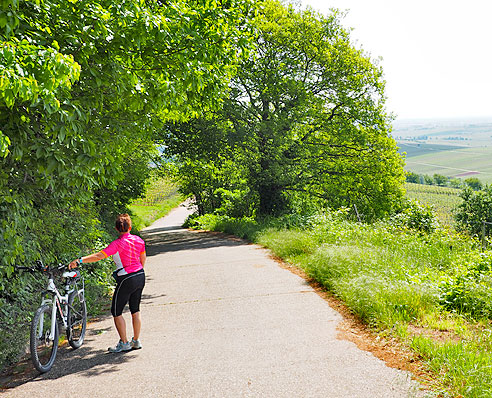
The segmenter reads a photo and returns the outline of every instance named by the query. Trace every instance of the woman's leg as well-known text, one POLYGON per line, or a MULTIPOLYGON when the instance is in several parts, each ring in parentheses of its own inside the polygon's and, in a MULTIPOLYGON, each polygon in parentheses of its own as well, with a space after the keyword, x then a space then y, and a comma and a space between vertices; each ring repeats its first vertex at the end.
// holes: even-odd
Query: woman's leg
POLYGON ((141 322, 140 311, 139 311, 132 314, 133 335, 134 340, 138 340, 139 338, 141 327, 141 322))
POLYGON ((129 300, 129 306, 132 317, 133 330, 134 334, 133 336, 134 340, 138 340, 139 338, 141 328, 140 305, 142 293, 143 289, 145 285, 145 275, 143 269, 139 274, 134 280, 136 287, 135 291, 130 295, 129 300))
POLYGON ((128 341, 126 333, 126 324, 124 319, 122 315, 114 317, 114 322, 118 333, 122 342, 127 343, 128 341))

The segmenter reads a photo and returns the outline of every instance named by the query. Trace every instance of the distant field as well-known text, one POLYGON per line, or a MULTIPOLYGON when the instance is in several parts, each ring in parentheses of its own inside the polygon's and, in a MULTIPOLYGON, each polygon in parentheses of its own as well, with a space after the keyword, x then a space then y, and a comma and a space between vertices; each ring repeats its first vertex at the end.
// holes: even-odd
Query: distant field
POLYGON ((483 183, 492 183, 492 147, 474 147, 476 148, 457 149, 438 151, 416 156, 407 156, 405 169, 419 174, 425 174, 432 175, 436 173, 450 177, 467 178, 471 176, 479 178, 483 183))
POLYGON ((428 175, 438 174, 465 179, 472 176, 478 178, 485 183, 492 183, 492 121, 484 119, 472 119, 468 120, 431 120, 395 122, 394 129, 392 133, 397 141, 401 153, 406 152, 406 163, 405 170, 428 175))
POLYGON ((464 146, 458 146, 446 144, 430 144, 426 142, 412 141, 405 141, 401 140, 403 141, 398 141, 399 153, 406 153, 407 158, 424 155, 430 154, 432 155, 438 152, 450 151, 469 148, 464 146))
POLYGON ((450 226, 454 225, 453 214, 454 209, 463 201, 459 196, 461 190, 452 188, 418 184, 408 183, 405 185, 407 193, 406 196, 412 199, 416 199, 425 204, 433 205, 436 215, 443 224, 450 226))

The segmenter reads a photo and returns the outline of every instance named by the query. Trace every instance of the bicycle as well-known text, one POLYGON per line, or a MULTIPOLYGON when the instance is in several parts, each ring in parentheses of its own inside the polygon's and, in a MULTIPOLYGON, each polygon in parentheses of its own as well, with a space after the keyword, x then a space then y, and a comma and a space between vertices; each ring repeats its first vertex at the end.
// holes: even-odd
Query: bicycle
POLYGON ((84 280, 79 270, 63 271, 67 266, 60 264, 55 267, 44 266, 41 261, 37 261, 35 268, 27 267, 16 267, 31 272, 45 272, 48 276, 48 283, 41 304, 34 313, 30 329, 30 349, 32 362, 37 370, 42 373, 48 372, 53 366, 57 353, 59 341, 59 322, 65 330, 68 342, 73 349, 79 348, 83 343, 86 331, 87 311, 84 293, 84 280), (61 273, 65 281, 65 294, 61 295, 55 284, 55 273, 61 273))

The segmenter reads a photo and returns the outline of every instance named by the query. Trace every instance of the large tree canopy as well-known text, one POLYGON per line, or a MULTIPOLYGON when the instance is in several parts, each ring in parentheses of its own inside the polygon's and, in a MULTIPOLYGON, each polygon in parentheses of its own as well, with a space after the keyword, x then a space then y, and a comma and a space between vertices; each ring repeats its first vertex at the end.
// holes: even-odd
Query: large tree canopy
POLYGON ((384 109, 384 85, 383 72, 377 63, 351 43, 348 32, 340 24, 341 14, 337 12, 325 17, 310 10, 300 11, 291 6, 286 7, 277 1, 267 1, 255 22, 257 31, 256 48, 240 66, 230 85, 229 97, 220 113, 215 113, 205 120, 193 121, 184 125, 172 124, 168 130, 169 151, 181 161, 184 180, 190 183, 183 188, 207 203, 199 203, 203 209, 221 205, 220 195, 214 194, 219 186, 231 190, 249 188, 247 194, 256 201, 256 209, 264 215, 284 211, 291 207, 293 197, 318 198, 333 207, 356 205, 367 217, 380 216, 390 211, 402 198, 404 178, 402 160, 390 135, 390 120, 384 109), (206 176, 211 167, 215 170, 227 170, 222 173, 214 172, 206 176), (197 148, 193 153, 186 151, 189 147, 197 148))
POLYGON ((1 0, 0 14, 0 234, 5 240, 0 246, 1 262, 9 264, 24 253, 20 235, 33 228, 26 214, 47 205, 66 209, 65 200, 92 201, 96 192, 96 204, 104 197, 108 198, 104 191, 115 191, 122 180, 135 182, 135 189, 127 195, 117 194, 124 197, 123 203, 141 192, 150 157, 154 155, 153 134, 165 121, 186 119, 216 108, 240 57, 246 52, 248 41, 248 18, 253 2, 248 0, 214 1, 179 0, 171 2, 136 0, 1 0), (129 176, 139 170, 139 176, 129 176))

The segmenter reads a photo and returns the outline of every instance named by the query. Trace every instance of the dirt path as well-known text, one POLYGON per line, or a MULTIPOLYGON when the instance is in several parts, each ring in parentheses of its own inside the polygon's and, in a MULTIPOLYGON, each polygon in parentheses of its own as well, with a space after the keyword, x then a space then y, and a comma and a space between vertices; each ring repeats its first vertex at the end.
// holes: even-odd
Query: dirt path
POLYGON ((184 208, 179 208, 146 230, 148 261, 146 268, 147 280, 142 307, 143 329, 141 338, 144 349, 124 354, 109 354, 106 350, 118 340, 110 317, 90 325, 86 343, 77 351, 62 347, 53 369, 46 375, 26 378, 2 393, 2 397, 140 397, 340 397, 353 398, 408 397, 421 396, 417 385, 406 373, 390 368, 371 354, 360 350, 353 343, 337 339, 336 327, 342 318, 303 279, 282 268, 268 256, 268 252, 257 246, 207 233, 186 231, 179 228, 188 211, 184 208))

